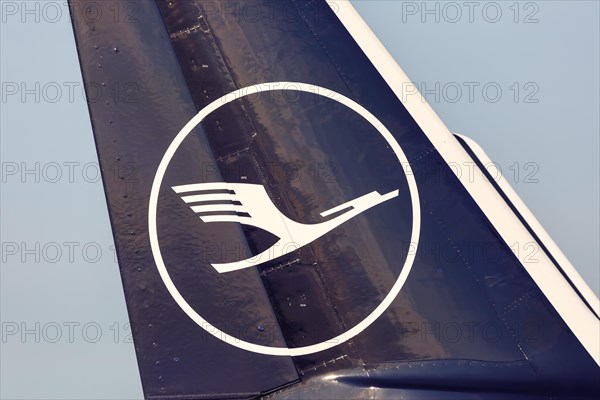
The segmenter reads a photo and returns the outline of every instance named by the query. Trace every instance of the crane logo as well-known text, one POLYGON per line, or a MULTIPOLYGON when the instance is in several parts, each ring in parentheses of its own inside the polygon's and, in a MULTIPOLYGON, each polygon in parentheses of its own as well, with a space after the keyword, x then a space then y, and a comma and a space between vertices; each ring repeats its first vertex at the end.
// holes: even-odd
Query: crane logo
POLYGON ((320 213, 321 217, 337 216, 320 223, 314 224, 305 224, 294 221, 282 214, 271 200, 264 187, 258 184, 230 183, 202 183, 178 186, 172 188, 176 193, 182 195, 182 200, 189 205, 204 223, 219 222, 233 222, 256 227, 269 232, 279 238, 276 243, 259 254, 243 260, 222 264, 211 264, 220 273, 229 272, 258 265, 284 255, 300 247, 307 245, 352 218, 368 209, 398 196, 398 190, 382 195, 374 191, 320 213), (281 243, 289 244, 293 243, 298 246, 285 246, 283 252, 273 251, 281 243))
MULTIPOLYGON (((167 289, 180 308, 200 327, 218 339, 243 350, 271 356, 299 356, 316 353, 334 347, 351 339, 363 331, 382 315, 395 299, 407 279, 415 259, 421 224, 419 196, 415 179, 406 156, 393 135, 377 117, 355 101, 337 92, 313 85, 297 82, 271 82, 241 88, 216 99, 198 112, 181 130, 171 142, 157 168, 150 194, 148 212, 148 228, 151 250, 160 276, 167 289), (188 303, 175 284, 164 261, 158 236, 157 215, 159 196, 168 167, 176 152, 195 127, 209 115, 223 106, 245 96, 266 92, 287 90, 322 95, 326 92, 328 97, 353 111, 373 126, 383 138, 404 170, 409 193, 403 193, 410 201, 412 216, 412 228, 410 237, 411 249, 407 254, 399 274, 388 293, 373 311, 358 323, 341 334, 325 341, 301 347, 277 347, 258 344, 230 335, 212 324, 204 318, 188 303)), ((180 207, 189 206, 202 223, 235 223, 255 227, 269 232, 277 237, 277 242, 266 250, 249 258, 227 263, 213 263, 212 267, 219 273, 232 273, 262 264, 307 245, 367 210, 399 197, 399 188, 382 194, 376 190, 369 191, 334 207, 320 212, 321 222, 306 224, 290 219, 281 212, 262 185, 250 183, 206 182, 185 184, 169 187, 170 194, 180 197, 180 207), (291 243, 296 246, 282 246, 287 250, 272 251, 278 245, 291 243)))

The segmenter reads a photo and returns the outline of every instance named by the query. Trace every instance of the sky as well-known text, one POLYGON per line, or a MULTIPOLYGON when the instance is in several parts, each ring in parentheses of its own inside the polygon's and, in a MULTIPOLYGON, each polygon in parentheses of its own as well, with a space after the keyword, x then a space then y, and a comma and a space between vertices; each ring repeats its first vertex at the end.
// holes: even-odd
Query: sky
MULTIPOLYGON (((0 306, 2 325, 0 372, 0 399, 140 399, 142 394, 105 202, 70 21, 64 2, 21 2, 1 0, 0 79, 2 83, 0 154, 2 164, 0 306)), ((599 95, 599 2, 575 1, 500 2, 475 2, 472 9, 459 2, 427 2, 360 0, 352 3, 451 130, 474 138, 497 163, 508 180, 595 292, 599 292, 599 152, 600 146, 599 95)))

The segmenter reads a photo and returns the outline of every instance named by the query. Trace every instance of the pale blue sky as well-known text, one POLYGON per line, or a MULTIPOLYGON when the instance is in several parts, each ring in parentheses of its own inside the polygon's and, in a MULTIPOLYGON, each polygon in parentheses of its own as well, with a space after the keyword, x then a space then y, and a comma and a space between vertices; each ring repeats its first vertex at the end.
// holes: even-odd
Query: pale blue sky
MULTIPOLYGON (((133 347, 127 336, 127 318, 102 187, 96 176, 96 155, 67 8, 61 6, 59 15, 51 10, 37 22, 32 18, 4 14, 7 1, 2 1, 3 12, 0 45, 3 95, 11 82, 31 88, 39 81, 42 98, 36 102, 35 95, 27 95, 23 103, 18 95, 1 100, 1 157, 4 174, 17 167, 17 174, 3 176, 1 222, 2 259, 0 297, 3 334, 18 328, 20 333, 4 337, 1 344, 1 399, 130 399, 142 397, 133 347), (39 246, 40 260, 24 251, 39 246), (36 169, 40 172, 22 175, 22 169, 36 169), (63 95, 53 103, 58 85, 63 95), (24 327, 32 332, 20 337, 24 327)), ((503 16, 494 24, 495 9, 475 9, 469 22, 469 10, 444 9, 439 2, 439 23, 435 14, 422 13, 421 2, 378 1, 354 1, 356 7, 414 82, 433 92, 427 98, 451 130, 474 137, 500 166, 512 184, 597 294, 599 289, 599 87, 599 7, 596 1, 534 2, 516 15, 511 2, 498 2, 503 16), (502 98, 492 103, 493 92, 483 93, 482 87, 502 89, 502 98), (537 183, 527 182, 528 173, 534 173, 537 183), (462 97, 451 90, 463 87, 462 97), (476 88, 469 100, 468 85, 476 88)))

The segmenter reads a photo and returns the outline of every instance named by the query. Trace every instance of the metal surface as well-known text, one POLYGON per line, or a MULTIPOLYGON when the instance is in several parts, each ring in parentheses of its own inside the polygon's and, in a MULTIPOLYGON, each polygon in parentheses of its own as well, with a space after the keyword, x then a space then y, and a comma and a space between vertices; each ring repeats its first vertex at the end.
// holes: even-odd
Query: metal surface
MULTIPOLYGON (((147 397, 249 397, 279 389, 271 396, 286 398, 334 397, 417 398, 447 397, 451 391, 461 398, 590 395, 599 390, 599 370, 484 215, 325 2, 273 1, 251 2, 261 15, 250 14, 247 2, 160 1, 135 3, 137 23, 126 24, 73 12, 73 21, 87 94, 95 88, 131 83, 131 101, 114 101, 106 91, 89 106, 102 169, 117 162, 123 174, 103 177, 144 389, 147 397), (364 106, 389 129, 411 164, 403 166, 376 129, 352 110, 324 94, 282 90, 241 97, 211 113, 180 145, 167 168, 160 190, 156 225, 162 255, 174 285, 195 312, 231 337, 266 346, 297 348, 323 342, 346 332, 367 317, 389 293, 411 251, 417 253, 408 279, 388 310, 360 334, 325 351, 296 357, 268 356, 242 350, 210 335, 211 326, 201 328, 184 313, 163 285, 150 250, 148 234, 148 204, 151 186, 160 161, 177 133, 199 110, 229 92, 263 82, 296 81, 330 89, 364 106), (172 188, 182 185, 219 182, 262 185, 272 203, 286 218, 306 224, 322 222, 322 212, 368 193, 399 191, 398 197, 371 208, 311 242, 259 266, 220 274, 211 264, 239 261, 270 248, 278 239, 262 230, 229 222, 203 223, 172 188), (419 243, 411 243, 412 209, 406 171, 413 175, 419 189, 421 226, 419 243)), ((81 2, 77 8, 92 12, 104 3, 81 2)))

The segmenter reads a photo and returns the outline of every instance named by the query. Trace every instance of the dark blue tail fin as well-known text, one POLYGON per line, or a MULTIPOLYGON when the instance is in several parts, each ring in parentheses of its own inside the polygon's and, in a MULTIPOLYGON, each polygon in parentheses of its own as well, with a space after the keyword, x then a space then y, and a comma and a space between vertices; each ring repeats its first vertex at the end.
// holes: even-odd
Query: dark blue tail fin
POLYGON ((145 396, 154 399, 249 398, 269 394, 276 398, 341 398, 360 397, 463 398, 586 397, 598 392, 598 303, 569 268, 560 266, 557 258, 497 185, 490 181, 469 146, 453 137, 425 102, 401 99, 408 80, 347 2, 160 0, 130 3, 128 18, 110 18, 113 3, 84 1, 72 5, 72 18, 100 162, 105 172, 115 163, 136 169, 135 179, 104 174, 104 184, 145 396), (101 88, 123 88, 119 95, 101 88))

